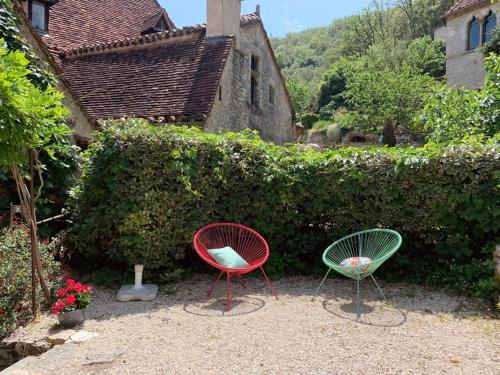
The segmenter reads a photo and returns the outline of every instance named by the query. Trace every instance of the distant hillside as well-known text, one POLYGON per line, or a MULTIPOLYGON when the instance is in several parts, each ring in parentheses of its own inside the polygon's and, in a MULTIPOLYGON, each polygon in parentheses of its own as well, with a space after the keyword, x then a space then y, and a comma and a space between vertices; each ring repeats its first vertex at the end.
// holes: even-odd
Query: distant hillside
POLYGON ((308 87, 315 92, 325 71, 331 65, 340 57, 339 47, 342 37, 342 30, 345 20, 339 20, 334 22, 329 26, 307 30, 302 32, 289 34, 286 37, 278 39, 273 37, 272 42, 277 58, 286 79, 292 78, 296 79, 302 83, 308 83, 308 87))
POLYGON ((384 40, 410 40, 432 34, 441 17, 456 0, 400 0, 388 7, 384 1, 375 0, 370 7, 359 14, 342 19, 336 20, 328 26, 290 34, 282 38, 273 38, 272 41, 278 60, 286 79, 292 78, 308 86, 311 92, 316 92, 323 76, 328 67, 344 56, 361 55, 372 45, 384 40))

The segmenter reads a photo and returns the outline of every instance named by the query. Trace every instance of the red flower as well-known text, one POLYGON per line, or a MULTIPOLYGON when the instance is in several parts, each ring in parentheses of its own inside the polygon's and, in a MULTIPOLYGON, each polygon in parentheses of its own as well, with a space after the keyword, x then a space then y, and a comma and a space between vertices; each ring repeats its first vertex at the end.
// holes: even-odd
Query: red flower
POLYGON ((78 293, 81 293, 83 290, 83 285, 80 283, 75 283, 73 286, 74 291, 78 293))
POLYGON ((76 297, 73 295, 68 295, 66 298, 66 305, 73 305, 76 301, 76 297))
POLYGON ((62 288, 57 291, 57 295, 60 297, 62 297, 66 296, 66 295, 69 291, 69 289, 67 288, 62 288))
POLYGON ((75 284, 75 281, 72 279, 67 279, 66 281, 66 285, 71 288, 73 288, 75 284))
POLYGON ((53 305, 51 309, 52 314, 57 315, 61 313, 64 309, 65 308, 65 304, 63 300, 59 299, 61 300, 57 300, 53 305))

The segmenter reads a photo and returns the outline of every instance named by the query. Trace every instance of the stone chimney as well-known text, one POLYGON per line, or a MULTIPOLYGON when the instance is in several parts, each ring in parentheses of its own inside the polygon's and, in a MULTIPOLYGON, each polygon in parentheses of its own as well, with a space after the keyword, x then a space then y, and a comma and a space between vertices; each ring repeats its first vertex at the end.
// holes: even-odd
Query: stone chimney
POLYGON ((240 31, 241 0, 207 0, 207 29, 206 33, 207 37, 225 36, 234 35, 237 41, 239 39, 240 31))

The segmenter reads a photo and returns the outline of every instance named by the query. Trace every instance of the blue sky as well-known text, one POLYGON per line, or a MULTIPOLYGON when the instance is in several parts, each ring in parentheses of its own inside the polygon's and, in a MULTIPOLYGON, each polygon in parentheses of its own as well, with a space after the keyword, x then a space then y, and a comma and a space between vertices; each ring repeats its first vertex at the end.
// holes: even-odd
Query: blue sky
MULTIPOLYGON (((279 37, 291 32, 326 25, 335 19, 344 17, 358 12, 368 5, 372 1, 368 0, 309 0, 244 0, 242 3, 242 13, 250 13, 254 11, 256 4, 260 4, 266 29, 271 36, 279 37)), ((169 13, 171 17, 178 27, 206 22, 206 0, 158 0, 169 13)))

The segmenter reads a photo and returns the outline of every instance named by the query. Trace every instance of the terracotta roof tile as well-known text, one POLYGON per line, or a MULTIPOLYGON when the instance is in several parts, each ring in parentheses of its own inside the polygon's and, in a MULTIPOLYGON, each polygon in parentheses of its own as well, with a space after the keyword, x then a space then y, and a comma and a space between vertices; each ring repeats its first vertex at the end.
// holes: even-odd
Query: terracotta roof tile
POLYGON ((444 16, 449 16, 471 7, 473 7, 481 3, 488 3, 491 1, 485 0, 460 0, 454 4, 447 12, 444 16))
MULTIPOLYGON (((169 121, 185 117, 197 116, 203 119, 210 112, 233 39, 230 36, 207 40, 204 31, 192 34, 190 39, 176 42, 175 38, 158 43, 146 44, 140 48, 112 49, 104 53, 70 54, 61 60, 61 67, 66 78, 90 115, 94 118, 117 118, 128 116, 147 118, 163 118, 169 121)), ((158 33, 164 36, 169 33, 158 33)))
POLYGON ((59 0, 55 5, 51 6, 49 16, 49 33, 44 39, 45 43, 51 48, 67 49, 72 47, 138 36, 143 30, 144 22, 163 10, 156 0, 98 0, 59 0))

